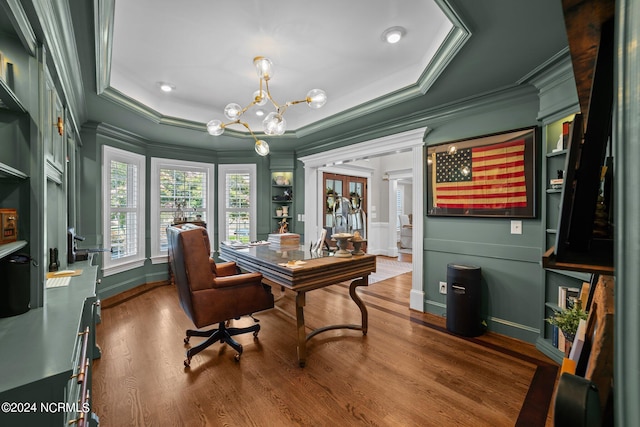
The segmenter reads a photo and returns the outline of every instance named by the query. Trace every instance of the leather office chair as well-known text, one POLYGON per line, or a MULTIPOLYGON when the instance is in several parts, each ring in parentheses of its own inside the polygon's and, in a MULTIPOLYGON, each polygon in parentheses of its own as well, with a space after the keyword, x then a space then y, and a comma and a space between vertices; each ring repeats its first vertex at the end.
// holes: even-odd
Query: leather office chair
POLYGON ((262 284, 262 275, 258 273, 249 273, 241 274, 234 262, 216 263, 210 257, 210 243, 206 229, 192 225, 168 226, 167 233, 169 248, 169 259, 178 291, 180 303, 185 312, 198 329, 217 323, 219 328, 208 330, 187 330, 184 341, 187 345, 191 336, 208 337, 205 341, 187 350, 184 365, 189 368, 192 357, 217 341, 228 344, 237 351, 235 358, 238 362, 243 351, 243 346, 233 339, 235 335, 252 332, 256 339, 261 326, 257 323, 246 328, 231 328, 226 326, 229 320, 274 307, 274 299, 269 287, 262 284))

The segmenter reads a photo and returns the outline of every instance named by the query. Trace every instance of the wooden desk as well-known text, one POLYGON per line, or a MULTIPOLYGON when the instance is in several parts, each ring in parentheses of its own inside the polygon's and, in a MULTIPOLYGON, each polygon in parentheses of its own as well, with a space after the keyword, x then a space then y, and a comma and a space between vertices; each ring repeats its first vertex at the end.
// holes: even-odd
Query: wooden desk
POLYGON ((306 342, 318 333, 334 329, 349 329, 360 330, 366 336, 368 325, 368 315, 366 307, 355 291, 358 286, 368 286, 368 278, 371 273, 376 271, 376 257, 370 254, 366 254, 349 258, 337 258, 332 256, 312 257, 309 251, 301 247, 288 248, 284 247, 276 249, 269 246, 257 246, 240 249, 234 249, 222 244, 220 254, 220 258, 226 261, 235 261, 240 268, 244 270, 263 274, 263 282, 270 285, 283 287, 296 293, 296 310, 298 363, 302 368, 306 364, 306 342), (361 311, 361 325, 343 324, 326 326, 313 330, 306 335, 304 316, 304 308, 306 301, 306 292, 350 280, 349 295, 361 311), (288 267, 284 264, 291 260, 305 261, 300 266, 288 267))

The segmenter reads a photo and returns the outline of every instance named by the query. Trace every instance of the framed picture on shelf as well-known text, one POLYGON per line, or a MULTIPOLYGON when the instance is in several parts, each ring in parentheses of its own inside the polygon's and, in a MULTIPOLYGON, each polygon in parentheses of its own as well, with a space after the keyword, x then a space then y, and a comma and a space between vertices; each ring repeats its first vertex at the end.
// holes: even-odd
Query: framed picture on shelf
POLYGON ((533 127, 433 145, 427 148, 427 216, 493 217, 514 218, 535 218, 537 213, 536 204, 536 166, 538 127, 533 127))

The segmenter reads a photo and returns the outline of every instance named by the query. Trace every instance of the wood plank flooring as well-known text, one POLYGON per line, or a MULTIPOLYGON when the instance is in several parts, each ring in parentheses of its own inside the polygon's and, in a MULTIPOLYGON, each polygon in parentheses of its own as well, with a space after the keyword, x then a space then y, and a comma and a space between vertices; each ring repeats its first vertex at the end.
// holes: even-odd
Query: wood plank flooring
MULTIPOLYGON (((279 308, 257 314, 262 328, 257 341, 249 334, 237 338, 245 348, 240 362, 233 361, 234 351, 226 345, 216 344, 192 358, 190 369, 184 368, 184 330, 193 327, 179 305, 175 287, 168 285, 145 286, 122 296, 103 301, 102 321, 97 330, 97 339, 103 353, 93 367, 93 407, 103 426, 338 426, 365 425, 388 426, 551 426, 547 415, 558 367, 529 344, 491 333, 470 339, 453 336, 447 332, 443 318, 412 311, 408 308, 411 272, 372 285, 359 291, 369 310, 369 332, 365 337, 358 331, 345 330, 329 331, 312 338, 308 344, 307 367, 297 366, 293 293, 285 293, 276 303, 279 308)), ((314 328, 328 324, 359 322, 359 312, 349 297, 347 285, 340 284, 308 293, 305 314, 307 325, 314 328)), ((251 318, 242 318, 233 325, 250 324, 251 318)))

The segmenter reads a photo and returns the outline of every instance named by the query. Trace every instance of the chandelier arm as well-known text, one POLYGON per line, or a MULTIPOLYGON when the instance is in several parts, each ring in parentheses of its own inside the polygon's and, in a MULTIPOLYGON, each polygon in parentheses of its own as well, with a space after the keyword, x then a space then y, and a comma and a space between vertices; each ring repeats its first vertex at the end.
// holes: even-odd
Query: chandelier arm
POLYGON ((245 127, 257 143, 258 139, 251 129, 248 124, 239 120, 238 120, 226 123, 222 123, 220 127, 225 128, 232 125, 241 125, 245 127))
MULTIPOLYGON (((276 103, 276 102, 272 97, 270 93, 268 82, 268 80, 264 80, 265 86, 265 90, 267 97, 269 100, 278 111, 281 109, 280 105, 276 103)), ((261 81, 262 83, 262 78, 261 81)))
POLYGON ((305 99, 293 101, 290 101, 286 103, 289 107, 289 105, 293 105, 302 103, 306 103, 310 101, 310 98, 305 98, 305 99))
POLYGON ((255 105, 258 102, 255 100, 253 101, 241 110, 238 116, 240 116, 245 113, 248 109, 255 105))
POLYGON ((249 132, 256 142, 257 144, 258 140, 258 139, 251 129, 248 124, 244 122, 239 122, 239 121, 236 123, 243 125, 249 132))

